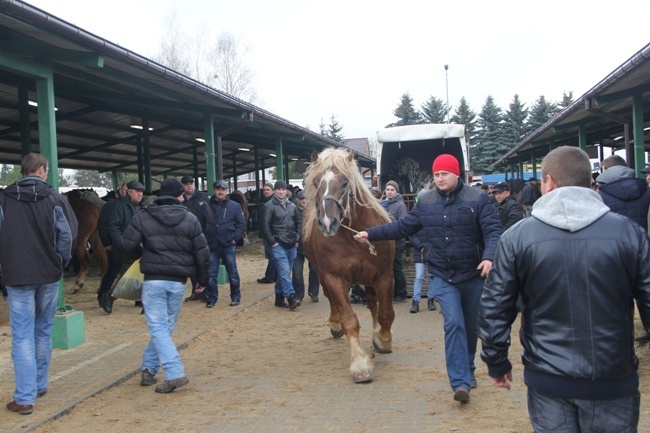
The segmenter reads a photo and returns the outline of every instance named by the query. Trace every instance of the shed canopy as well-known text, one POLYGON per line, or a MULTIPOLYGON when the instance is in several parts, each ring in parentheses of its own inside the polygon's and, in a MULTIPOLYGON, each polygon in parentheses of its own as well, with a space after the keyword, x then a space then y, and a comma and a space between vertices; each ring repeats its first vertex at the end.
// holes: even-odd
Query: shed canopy
MULTIPOLYGON (((203 142, 207 119, 213 119, 215 136, 222 136, 224 177, 233 177, 276 165, 275 155, 280 143, 286 160, 309 159, 311 152, 340 144, 244 101, 214 89, 97 36, 19 0, 0 0, 0 163, 19 164, 24 148, 39 151, 36 87, 35 80, 24 76, 24 65, 52 68, 54 89, 59 167, 86 170, 139 172, 138 157, 143 157, 143 143, 149 142, 152 176, 180 176, 193 172, 196 163, 198 176, 206 176, 206 159, 216 157, 207 153, 203 142)), ((357 154, 360 166, 373 167, 375 162, 367 156, 357 154)))
POLYGON ((626 160, 631 167, 642 168, 646 158, 644 153, 650 150, 650 43, 636 53, 602 80, 539 128, 528 135, 511 150, 495 163, 496 167, 516 164, 543 157, 553 148, 564 145, 582 146, 592 158, 602 159, 602 148, 609 147, 613 151, 626 149, 626 160))

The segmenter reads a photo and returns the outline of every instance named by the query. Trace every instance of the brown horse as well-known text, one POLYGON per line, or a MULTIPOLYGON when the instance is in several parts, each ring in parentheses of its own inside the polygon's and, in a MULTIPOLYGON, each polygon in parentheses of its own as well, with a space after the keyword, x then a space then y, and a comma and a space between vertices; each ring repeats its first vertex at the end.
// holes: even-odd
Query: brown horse
POLYGON ((230 195, 230 199, 240 204, 243 212, 246 223, 246 231, 243 237, 247 238, 247 234, 249 230, 249 216, 248 201, 243 193, 238 190, 234 190, 230 195))
POLYGON ((303 235, 304 249, 309 260, 317 269, 323 291, 330 304, 329 328, 333 337, 340 338, 344 333, 349 341, 351 349, 351 363, 350 370, 354 383, 371 381, 373 366, 370 356, 363 349, 359 341, 359 321, 350 304, 349 293, 350 285, 356 283, 365 286, 366 298, 373 322, 373 343, 375 350, 381 353, 392 352, 392 334, 391 327, 395 316, 392 303, 393 291, 393 264, 395 250, 393 241, 384 241, 371 244, 361 244, 353 239, 355 232, 390 221, 389 216, 367 188, 351 153, 345 150, 330 148, 318 154, 314 151, 305 181, 306 196, 310 202, 304 213, 303 235))
POLYGON ((65 193, 78 221, 78 237, 75 255, 80 264, 80 268, 75 281, 74 293, 79 292, 83 288, 90 263, 90 255, 88 249, 92 249, 101 269, 101 275, 103 276, 107 268, 107 261, 106 252, 100 240, 96 230, 101 207, 104 203, 93 190, 73 190, 65 193))

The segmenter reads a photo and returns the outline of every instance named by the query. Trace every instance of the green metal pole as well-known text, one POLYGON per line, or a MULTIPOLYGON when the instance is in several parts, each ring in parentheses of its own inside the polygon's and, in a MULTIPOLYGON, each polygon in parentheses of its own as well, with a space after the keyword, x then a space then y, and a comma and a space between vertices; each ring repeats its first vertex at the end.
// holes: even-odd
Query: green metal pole
POLYGON ((644 107, 642 94, 636 93, 633 98, 633 109, 632 113, 633 123, 634 158, 636 172, 638 177, 644 178, 646 176, 639 171, 646 165, 645 149, 644 142, 644 120, 643 111, 644 107))
POLYGON ((285 180, 284 165, 282 138, 278 137, 276 140, 276 180, 285 180))
POLYGON ((215 136, 214 131, 213 118, 211 114, 207 113, 204 116, 204 132, 206 163, 207 188, 209 192, 216 179, 216 167, 215 136))

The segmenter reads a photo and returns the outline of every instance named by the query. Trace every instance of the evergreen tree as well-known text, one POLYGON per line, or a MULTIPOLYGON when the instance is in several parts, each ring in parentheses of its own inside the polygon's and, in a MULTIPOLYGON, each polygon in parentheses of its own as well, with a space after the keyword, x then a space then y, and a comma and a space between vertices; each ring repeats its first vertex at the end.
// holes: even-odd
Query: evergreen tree
POLYGON ((573 92, 569 91, 567 95, 567 92, 564 92, 563 95, 561 102, 559 103, 559 107, 563 109, 564 108, 568 107, 573 101, 573 92))
POLYGON ((67 187, 71 185, 72 185, 73 181, 71 176, 69 175, 65 175, 64 170, 63 168, 59 168, 58 171, 58 177, 59 187, 67 187))
POLYGON ((19 164, 15 165, 6 164, 2 164, 0 171, 0 185, 7 186, 12 184, 19 180, 23 177, 21 173, 19 164))
POLYGON ((404 126, 405 125, 419 124, 423 123, 422 121, 421 114, 414 108, 413 104, 413 100, 408 93, 403 94, 399 106, 393 111, 393 115, 399 119, 397 122, 387 125, 386 127, 404 126))
POLYGON ((326 137, 338 142, 342 142, 345 138, 342 132, 343 130, 343 126, 339 124, 336 119, 335 115, 331 115, 330 124, 326 126, 322 118, 319 126, 320 134, 326 137))
POLYGON ((465 98, 466 97, 462 97, 458 106, 454 114, 451 118, 451 123, 461 124, 465 125, 465 136, 468 142, 471 142, 474 136, 476 129, 476 114, 470 108, 465 98))
POLYGON ((515 94, 512 102, 510 103, 509 108, 504 117, 505 123, 505 136, 506 144, 511 150, 525 135, 527 130, 526 127, 526 119, 528 116, 528 109, 524 107, 526 105, 519 100, 519 95, 515 94))
MULTIPOLYGON (((303 179, 304 177, 304 173, 299 171, 297 168, 297 161, 290 161, 288 164, 288 168, 289 174, 288 178, 291 179, 303 179)), ((277 170, 275 167, 271 170, 271 174, 272 178, 277 179, 277 170)), ((302 185, 299 185, 301 188, 302 189, 302 185)))
POLYGON ((447 114, 446 107, 442 100, 433 96, 431 96, 421 107, 421 115, 424 123, 438 124, 439 123, 446 123, 446 116, 447 114))
POLYGON ((322 136, 326 136, 327 133, 326 126, 322 118, 321 119, 319 126, 320 133, 322 136))
POLYGON ((88 170, 77 170, 73 173, 72 177, 76 185, 80 187, 104 187, 110 189, 112 186, 112 182, 111 178, 108 174, 104 173, 99 173, 98 171, 88 170))
POLYGON ((331 118, 330 123, 327 130, 326 136, 331 139, 338 142, 342 142, 345 137, 342 132, 343 130, 343 126, 339 124, 334 115, 332 114, 331 118))
POLYGON ((477 139, 474 144, 470 144, 470 155, 472 171, 476 174, 483 174, 490 173, 494 171, 490 166, 509 150, 508 146, 504 144, 504 130, 503 125, 504 117, 501 109, 495 104, 492 96, 488 96, 480 114, 478 120, 477 139))
POLYGON ((558 112, 558 106, 554 103, 546 100, 542 94, 531 108, 527 123, 527 134, 537 129, 544 124, 558 112))

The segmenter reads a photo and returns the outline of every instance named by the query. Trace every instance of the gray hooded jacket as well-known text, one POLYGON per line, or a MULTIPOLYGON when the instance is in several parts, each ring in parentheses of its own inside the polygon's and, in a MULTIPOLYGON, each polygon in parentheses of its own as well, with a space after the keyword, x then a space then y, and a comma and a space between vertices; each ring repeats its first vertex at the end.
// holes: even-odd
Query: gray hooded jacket
POLYGON ((523 348, 524 379, 528 387, 544 394, 557 397, 595 400, 619 398, 638 392, 638 362, 634 348, 634 305, 636 300, 641 319, 646 329, 650 329, 650 249, 647 235, 642 228, 625 217, 609 211, 597 193, 588 188, 562 187, 543 195, 535 204, 531 217, 520 222, 502 234, 482 297, 479 318, 479 335, 483 342, 481 358, 487 363, 490 377, 499 377, 512 369, 508 356, 511 326, 518 316, 517 299, 521 297, 521 327, 520 338, 523 348))

